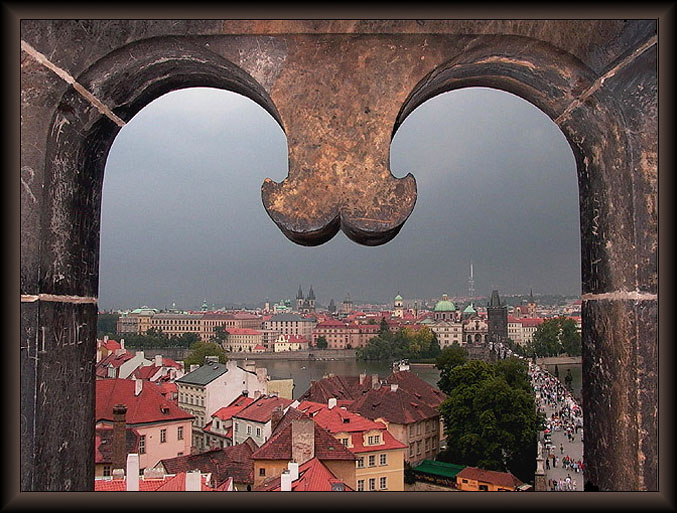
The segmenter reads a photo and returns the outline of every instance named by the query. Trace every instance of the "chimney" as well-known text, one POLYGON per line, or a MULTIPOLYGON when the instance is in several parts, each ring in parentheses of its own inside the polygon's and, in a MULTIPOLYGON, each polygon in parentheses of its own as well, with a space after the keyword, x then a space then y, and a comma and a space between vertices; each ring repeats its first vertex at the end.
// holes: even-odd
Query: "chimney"
POLYGON ((377 374, 373 374, 375 375, 372 375, 372 388, 376 389, 377 387, 378 389, 379 381, 379 377, 377 374))
POLYGON ((280 486, 280 491, 286 492, 290 492, 292 489, 292 481, 290 472, 288 470, 284 470, 286 471, 283 471, 280 477, 281 477, 280 486))
POLYGON ((274 432, 277 426, 281 420, 283 416, 283 411, 281 407, 280 406, 276 406, 273 410, 271 414, 271 432, 274 432))
POLYGON ((144 358, 144 351, 136 351, 135 355, 138 359, 143 360, 144 358))
POLYGON ((160 367, 163 365, 163 358, 161 354, 156 354, 154 358, 154 362, 155 366, 160 367))
POLYGON ((126 462, 126 413, 127 409, 124 404, 116 404, 113 408, 113 428, 112 451, 112 469, 122 469, 124 470, 126 462))
POLYGON ((135 396, 139 396, 141 393, 143 389, 143 381, 140 379, 136 379, 135 382, 135 390, 134 394, 135 396))
POLYGON ((390 387, 391 392, 394 392, 398 390, 398 384, 391 384, 390 387))
POLYGON ((194 470, 186 473, 185 480, 185 491, 201 491, 201 472, 198 470, 194 470))
POLYGON ((328 399, 328 407, 329 409, 333 409, 337 404, 337 399, 333 397, 328 399))
POLYGON ((103 341, 104 344, 108 342, 109 338, 106 334, 105 336, 104 334, 103 341))
POLYGON ((288 464, 288 468, 291 479, 292 482, 298 479, 299 475, 298 468, 299 468, 299 464, 295 462, 289 462, 288 464))
POLYGON ((200 365, 196 364, 192 364, 191 363, 189 372, 193 372, 194 371, 200 367, 200 365))
POLYGON ((127 491, 139 491, 139 454, 129 454, 127 457, 127 491))
POLYGON ((364 384, 364 382, 366 378, 366 373, 361 373, 359 376, 359 383, 360 385, 364 384))
POLYGON ((308 417, 292 421, 292 461, 301 465, 314 457, 314 421, 308 417))
POLYGON ((97 349, 96 356, 96 361, 97 363, 101 361, 102 357, 102 353, 100 349, 97 349))
POLYGON ((120 356, 126 353, 126 350, 124 348, 120 348, 115 350, 115 354, 116 356, 120 356))
POLYGON ((124 344, 124 340, 123 337, 120 341, 120 345, 122 349, 125 349, 124 344))

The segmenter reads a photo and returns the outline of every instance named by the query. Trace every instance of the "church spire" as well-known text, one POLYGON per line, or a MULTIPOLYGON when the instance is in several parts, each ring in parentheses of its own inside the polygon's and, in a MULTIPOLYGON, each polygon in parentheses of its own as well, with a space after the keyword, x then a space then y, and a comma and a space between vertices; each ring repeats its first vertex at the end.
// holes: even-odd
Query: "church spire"
POLYGON ((300 284, 298 290, 297 294, 296 299, 302 299, 304 298, 301 286, 300 284))

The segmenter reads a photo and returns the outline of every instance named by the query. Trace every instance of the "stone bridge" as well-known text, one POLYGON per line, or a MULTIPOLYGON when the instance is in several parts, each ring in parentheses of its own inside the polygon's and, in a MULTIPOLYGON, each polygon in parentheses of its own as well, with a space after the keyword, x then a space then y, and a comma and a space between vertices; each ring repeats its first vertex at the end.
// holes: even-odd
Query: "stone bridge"
POLYGON ((143 107, 164 93, 185 87, 208 86, 239 92, 262 106, 283 127, 289 147, 289 175, 280 184, 268 179, 262 185, 262 202, 273 221, 294 243, 317 246, 341 231, 360 245, 379 245, 395 237, 416 204, 416 180, 411 174, 397 179, 389 170, 389 148, 394 132, 417 106, 440 93, 470 86, 492 87, 516 94, 544 111, 563 131, 575 155, 579 185, 582 258, 585 441, 588 481, 601 490, 656 490, 658 486, 657 235, 657 20, 283 20, 26 20, 20 20, 21 136, 20 161, 21 223, 20 432, 21 490, 93 490, 94 473, 94 373, 102 180, 107 154, 118 131, 143 107))

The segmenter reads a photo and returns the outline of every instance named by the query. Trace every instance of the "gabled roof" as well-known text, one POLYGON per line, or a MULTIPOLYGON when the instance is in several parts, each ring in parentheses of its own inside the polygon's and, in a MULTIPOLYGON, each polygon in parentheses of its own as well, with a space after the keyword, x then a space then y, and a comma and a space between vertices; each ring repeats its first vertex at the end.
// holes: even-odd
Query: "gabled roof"
POLYGON ((513 489, 524 484, 515 476, 509 472, 500 472, 482 469, 474 467, 466 467, 457 474, 457 479, 470 479, 495 485, 513 489))
POLYGON ((254 402, 254 399, 243 395, 240 395, 227 406, 221 408, 215 411, 211 416, 216 417, 223 421, 231 419, 235 415, 248 406, 254 402))
POLYGON ((422 400, 435 409, 446 399, 446 395, 440 390, 436 388, 412 372, 404 370, 405 371, 396 371, 384 380, 386 384, 398 384, 399 387, 414 395, 418 399, 422 400))
POLYGON ((177 383, 182 383, 202 385, 207 385, 222 375, 227 371, 226 365, 215 362, 209 362, 176 380, 177 383))
POLYGON ((371 452, 406 448, 407 446, 394 438, 387 430, 383 423, 374 421, 346 409, 337 406, 330 409, 327 405, 322 405, 315 403, 304 401, 297 407, 302 411, 307 412, 316 423, 334 435, 341 433, 350 433, 353 446, 348 449, 354 453, 371 452), (381 434, 383 443, 379 445, 364 445, 363 434, 368 431, 378 430, 381 434))
POLYGON ((163 396, 158 386, 150 382, 144 382, 140 395, 135 395, 136 381, 127 379, 107 379, 103 380, 96 380, 96 397, 95 422, 104 421, 113 422, 113 406, 120 403, 127 406, 126 423, 130 425, 141 423, 164 422, 194 419, 192 415, 181 409, 173 402, 163 396))
MULTIPOLYGON (((324 492, 333 490, 332 486, 339 483, 343 484, 343 491, 353 491, 349 486, 339 479, 316 457, 299 466, 299 477, 291 483, 291 491, 309 491, 324 492)), ((253 491, 280 491, 281 485, 281 477, 279 476, 265 481, 253 491)))
POLYGON ((292 403, 292 400, 275 396, 262 396, 232 416, 241 419, 255 422, 264 423, 268 422, 271 418, 273 410, 278 406, 284 409, 292 403))
MULTIPOLYGON (((278 429, 270 438, 268 441, 252 454, 253 460, 281 460, 290 461, 292 458, 292 424, 290 420, 282 429, 278 429)), ((337 440, 326 430, 313 421, 314 433, 314 457, 323 460, 345 460, 352 461, 357 458, 344 446, 337 440)))
POLYGON ((326 403, 331 398, 335 398, 340 401, 353 401, 364 395, 372 386, 372 376, 367 375, 360 385, 360 376, 329 376, 317 381, 311 381, 310 387, 299 397, 299 401, 306 400, 321 403, 326 403))
POLYGON ((214 482, 217 487, 221 485, 231 476, 236 483, 250 484, 254 483, 252 453, 257 449, 257 445, 250 437, 245 442, 233 446, 192 455, 188 455, 165 459, 159 461, 168 473, 178 473, 198 469, 204 473, 211 473, 214 482))
POLYGON ((367 392, 364 397, 360 398, 350 405, 348 409, 366 417, 372 419, 382 418, 388 422, 399 424, 407 424, 440 416, 438 410, 427 404, 426 402, 398 386, 396 390, 392 390, 391 386, 385 385, 367 392))

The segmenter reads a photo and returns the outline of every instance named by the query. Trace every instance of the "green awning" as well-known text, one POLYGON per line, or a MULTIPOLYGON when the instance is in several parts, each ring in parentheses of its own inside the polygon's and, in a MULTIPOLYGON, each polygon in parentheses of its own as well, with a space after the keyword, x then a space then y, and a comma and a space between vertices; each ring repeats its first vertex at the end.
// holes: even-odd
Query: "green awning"
POLYGON ((416 472, 438 476, 446 478, 455 479, 457 474, 467 466, 463 465, 460 465, 436 461, 430 460, 424 460, 418 465, 412 469, 416 472))

